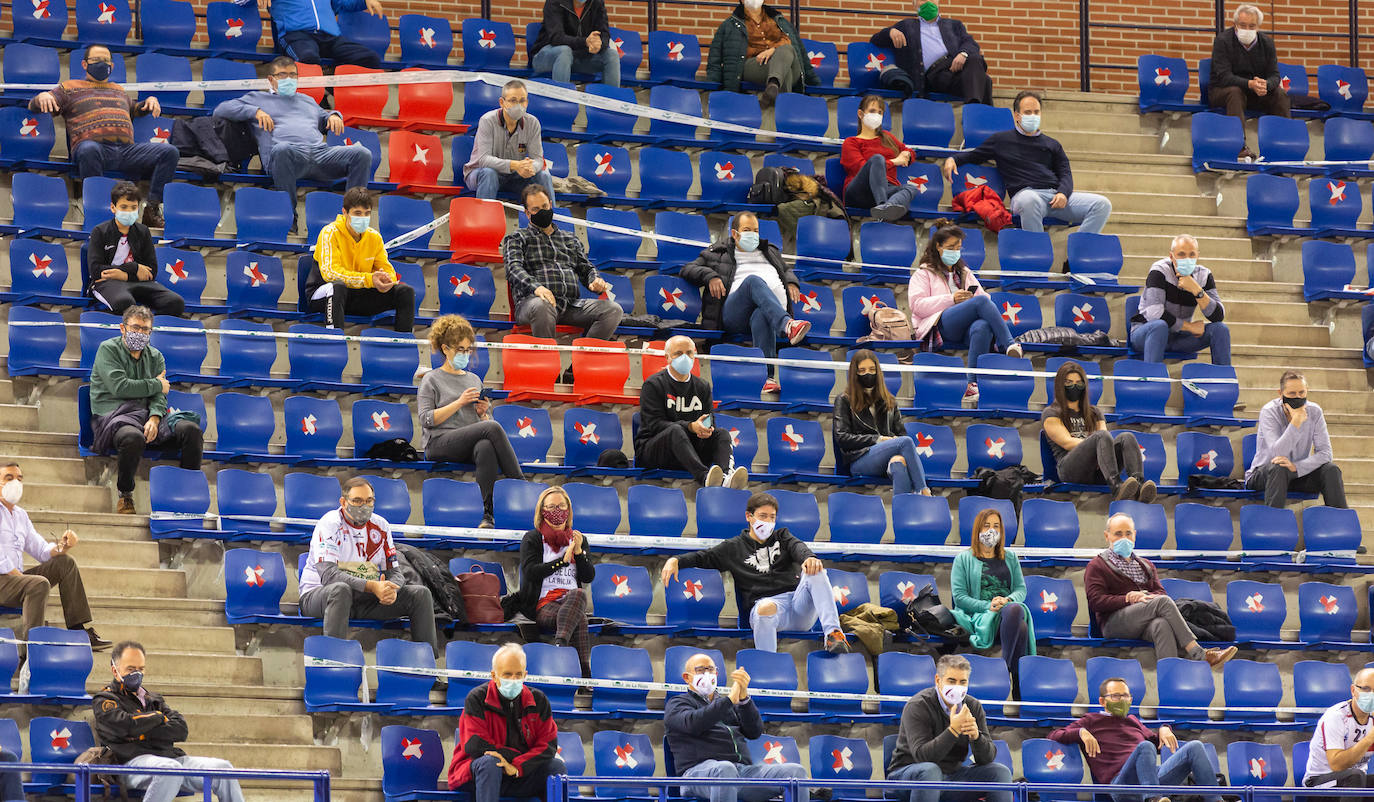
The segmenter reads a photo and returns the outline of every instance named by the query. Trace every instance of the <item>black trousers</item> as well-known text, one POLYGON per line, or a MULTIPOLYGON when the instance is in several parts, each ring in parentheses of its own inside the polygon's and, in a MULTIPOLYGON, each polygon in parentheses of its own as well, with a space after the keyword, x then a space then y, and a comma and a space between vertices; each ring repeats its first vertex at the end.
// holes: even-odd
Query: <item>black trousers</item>
POLYGON ((312 311, 325 313, 327 327, 342 329, 345 323, 345 315, 371 316, 394 310, 395 315, 394 331, 410 333, 413 329, 415 314, 415 289, 403 283, 396 283, 387 293, 368 288, 352 289, 339 282, 334 282, 332 296, 311 300, 310 305, 312 311))
POLYGON ((504 429, 496 421, 488 420, 469 424, 457 429, 446 429, 432 436, 427 445, 425 459, 437 462, 473 462, 477 481, 483 500, 485 514, 491 515, 493 511, 493 490, 496 480, 501 477, 523 479, 524 475, 518 458, 504 429))
POLYGON ((131 493, 134 487, 137 470, 146 448, 149 447, 163 451, 180 451, 180 467, 185 469, 200 470, 203 448, 203 436, 198 424, 188 420, 184 420, 174 425, 169 438, 156 440, 151 444, 146 443, 142 428, 134 426, 123 426, 115 434, 113 439, 117 454, 117 488, 121 495, 131 493))
POLYGON ((185 302, 181 296, 155 281, 143 281, 131 282, 114 279, 98 280, 92 287, 91 292, 94 297, 114 314, 122 314, 128 307, 139 304, 149 307, 155 315, 168 315, 180 317, 184 314, 185 302))
POLYGON ((697 437, 682 426, 673 425, 652 438, 636 451, 636 466, 643 468, 689 471, 698 483, 704 483, 710 465, 718 465, 724 470, 729 467, 732 451, 731 439, 727 431, 717 427, 708 438, 697 437))
MULTIPOLYGON (((1374 777, 1367 774, 1364 770, 1357 767, 1353 767, 1342 771, 1312 776, 1304 780, 1303 785, 1307 787, 1315 787, 1324 785, 1328 783, 1335 783, 1330 787, 1349 788, 1374 788, 1374 777)), ((1371 797, 1359 796, 1349 797, 1306 797, 1307 802, 1365 802, 1371 797)))
POLYGON ((925 81, 928 90, 962 97, 970 103, 992 104, 992 80, 988 77, 986 62, 981 56, 970 55, 959 72, 953 72, 949 70, 950 61, 943 58, 938 61, 926 72, 925 81))
POLYGON ((362 44, 337 36, 318 31, 301 31, 288 32, 280 35, 279 42, 280 49, 296 61, 311 64, 318 64, 323 56, 340 64, 350 64, 374 69, 380 67, 381 59, 374 51, 362 44))
POLYGON ((1288 492, 1311 493, 1320 492, 1326 506, 1343 508, 1347 506, 1341 470, 1333 463, 1326 464, 1306 475, 1299 477, 1281 465, 1269 464, 1256 469, 1247 480, 1246 489, 1263 491, 1265 505, 1277 508, 1286 508, 1288 492))

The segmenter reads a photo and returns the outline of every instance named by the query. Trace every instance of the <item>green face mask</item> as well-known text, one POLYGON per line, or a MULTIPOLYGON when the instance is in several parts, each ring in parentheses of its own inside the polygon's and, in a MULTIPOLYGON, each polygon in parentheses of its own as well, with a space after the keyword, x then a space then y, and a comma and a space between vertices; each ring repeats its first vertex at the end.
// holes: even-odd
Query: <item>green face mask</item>
POLYGON ((1108 713, 1115 717, 1126 717, 1130 709, 1130 701, 1119 701, 1107 702, 1104 707, 1108 713))
POLYGON ((930 0, 926 0, 926 2, 921 3, 918 9, 918 16, 922 19, 928 22, 934 21, 938 16, 938 5, 930 0))

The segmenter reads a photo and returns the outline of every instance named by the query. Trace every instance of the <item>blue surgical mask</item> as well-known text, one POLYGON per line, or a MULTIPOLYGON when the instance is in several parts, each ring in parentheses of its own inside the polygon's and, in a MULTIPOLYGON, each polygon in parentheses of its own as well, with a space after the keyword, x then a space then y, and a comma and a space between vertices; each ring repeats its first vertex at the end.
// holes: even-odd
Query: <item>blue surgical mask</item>
POLYGON ((1374 692, 1360 692, 1357 699, 1356 703, 1360 710, 1367 714, 1374 713, 1374 692))
POLYGON ((131 211, 121 210, 114 211, 114 217, 118 224, 125 227, 131 226, 138 220, 138 210, 131 211))
POLYGON ((1175 260, 1175 265, 1176 273, 1180 276, 1189 276, 1193 274, 1197 267, 1197 258, 1180 258, 1175 260))
POLYGON ((456 352, 450 359, 450 363, 453 368, 457 370, 466 370, 468 366, 471 354, 464 352, 456 352))
POLYGON ((284 97, 291 97, 297 92, 298 84, 298 79, 294 78, 281 78, 277 80, 277 94, 284 97))
POLYGON ((694 362, 694 358, 687 354, 681 354, 671 360, 671 366, 674 371, 680 375, 690 375, 694 362))
POLYGON ((350 226, 355 233, 361 235, 366 231, 370 223, 370 215, 365 216, 350 216, 349 219, 350 226))
POLYGON ((524 685, 523 680, 517 679, 501 679, 497 681, 498 685, 498 691, 501 696, 509 700, 513 700, 520 696, 524 685))
POLYGON ((953 250, 941 250, 941 261, 947 266, 952 267, 960 261, 962 254, 958 248, 953 250))
POLYGON ((1111 549, 1119 556, 1123 558, 1129 558, 1133 551, 1134 543, 1129 539, 1123 538, 1111 544, 1111 549))
POLYGON ((1040 127, 1041 119, 1040 114, 1023 114, 1020 119, 1020 127, 1023 132, 1030 134, 1038 133, 1040 127))
POLYGON ((750 252, 755 251, 758 247, 760 239, 758 232, 750 231, 744 231, 739 233, 738 244, 739 249, 743 251, 750 252))

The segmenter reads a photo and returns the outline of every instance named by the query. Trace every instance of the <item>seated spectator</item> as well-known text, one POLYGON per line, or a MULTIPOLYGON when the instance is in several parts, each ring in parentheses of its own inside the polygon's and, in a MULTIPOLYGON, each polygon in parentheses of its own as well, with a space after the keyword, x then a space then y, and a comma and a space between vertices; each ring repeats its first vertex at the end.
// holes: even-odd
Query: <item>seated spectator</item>
MULTIPOLYGON (((1374 777, 1368 774, 1370 758, 1374 748, 1374 727, 1369 726, 1370 714, 1374 712, 1374 669, 1366 667, 1355 674, 1350 689, 1351 697, 1333 705, 1324 712, 1318 722, 1311 740, 1301 785, 1310 788, 1374 788, 1374 777)), ((1340 802, 1356 802, 1364 797, 1337 797, 1340 802)))
MULTIPOLYGON (((1148 730, 1130 710, 1132 704, 1131 691, 1123 678, 1109 678, 1100 684, 1099 699, 1105 712, 1087 714, 1070 725, 1051 731, 1049 738, 1060 743, 1077 744, 1082 748, 1094 783, 1102 785, 1138 786, 1178 786, 1190 779, 1195 786, 1217 786, 1216 772, 1201 741, 1191 741, 1180 744, 1169 726, 1161 725, 1155 733, 1148 730), (1161 746, 1172 750, 1172 755, 1161 764, 1158 759, 1161 746)), ((1110 796, 1116 802, 1141 802, 1147 797, 1143 794, 1115 793, 1110 796)), ((1201 797, 1206 802, 1220 802, 1221 796, 1209 795, 1201 797)), ((1149 797, 1160 802, 1169 797, 1149 797)))
MULTIPOLYGON (((988 728, 985 713, 979 700, 967 694, 971 667, 966 657, 952 654, 941 656, 936 664, 935 684, 918 692, 905 704, 899 724, 896 743, 886 771, 886 780, 906 782, 1009 783, 1013 780, 1010 770, 996 761, 996 748, 988 728)), ((909 802, 933 802, 981 799, 991 802, 1011 802, 1013 795, 1011 791, 958 792, 929 787, 895 792, 909 802)))
POLYGON ((669 339, 664 346, 667 363, 665 367, 645 380, 640 391, 640 423, 635 435, 635 458, 637 467, 648 469, 685 470, 692 474, 694 481, 708 487, 727 485, 725 472, 729 470, 728 487, 744 490, 748 482, 748 466, 742 465, 730 470, 732 459, 732 440, 727 430, 714 427, 711 384, 693 373, 697 355, 695 344, 689 336, 677 335, 669 339))
POLYGON ((550 201, 555 197, 551 175, 544 167, 541 124, 535 116, 527 112, 528 96, 524 82, 512 79, 503 86, 498 108, 483 114, 478 123, 469 160, 463 167, 464 184, 472 188, 478 198, 495 199, 498 192, 519 193, 531 186, 541 187, 550 201))
POLYGON ((782 13, 762 0, 741 0, 741 2, 719 26, 710 43, 705 80, 722 84, 726 91, 740 92, 743 82, 764 85, 760 98, 760 105, 766 109, 772 106, 780 92, 802 92, 805 86, 818 86, 820 81, 795 29, 782 13))
POLYGON ((1038 232, 1044 230, 1043 219, 1052 212, 1054 217, 1079 226, 1080 232, 1101 233, 1111 213, 1111 203, 1105 196, 1075 190, 1069 159, 1058 141, 1043 134, 1041 126, 1041 99, 1035 92, 1021 91, 1013 102, 1014 129, 994 132, 978 146, 943 161, 942 171, 947 183, 958 166, 994 161, 1005 183, 1011 213, 1020 216, 1021 229, 1038 232))
POLYGON ((308 264, 309 274, 305 289, 311 311, 325 313, 326 327, 343 329, 347 315, 371 316, 395 310, 394 331, 409 333, 413 330, 415 311, 415 289, 401 281, 389 260, 380 233, 370 226, 373 202, 365 187, 353 187, 345 192, 342 201, 342 213, 331 223, 321 229, 311 258, 302 257, 297 270, 308 264))
POLYGON ((557 755, 557 726, 552 717, 550 702, 542 691, 523 682, 527 675, 525 652, 518 643, 506 643, 493 655, 491 680, 476 686, 466 697, 447 779, 449 789, 469 792, 474 802, 493 802, 510 797, 547 799, 547 777, 567 773, 566 765, 557 755))
MULTIPOLYGON (((33 525, 27 512, 18 505, 23 493, 23 473, 18 463, 10 462, 0 467, 0 605, 8 607, 23 606, 22 625, 15 630, 15 637, 21 641, 32 627, 44 625, 49 591, 53 585, 57 585, 66 627, 70 630, 84 630, 89 637, 92 650, 100 651, 110 647, 110 642, 100 638, 90 624, 92 617, 80 571, 70 553, 78 541, 77 534, 68 528, 55 542, 44 541, 33 525), (25 552, 38 562, 33 566, 23 569, 25 552)), ((7 801, 15 797, 6 797, 0 790, 0 800, 7 801)))
POLYGON ((913 82, 914 94, 924 97, 933 92, 959 96, 967 103, 992 104, 992 82, 987 74, 987 65, 976 42, 961 21, 940 15, 937 2, 926 0, 918 5, 917 18, 907 18, 874 34, 869 41, 875 46, 893 49, 897 66, 907 72, 913 82))
POLYGON ((101 454, 112 449, 117 452, 117 488, 119 495, 116 511, 122 514, 134 514, 133 492, 136 473, 146 446, 161 452, 179 452, 180 468, 200 471, 203 448, 203 436, 197 415, 183 411, 168 416, 166 395, 170 388, 162 354, 149 344, 153 329, 153 314, 147 307, 135 305, 124 310, 119 335, 101 343, 93 360, 90 381, 90 402, 95 451, 101 454))
POLYGON ((1162 362, 1166 351, 1196 353, 1205 348, 1210 348, 1212 365, 1231 365, 1229 328, 1224 322, 1225 312, 1211 271, 1198 263, 1198 241, 1187 234, 1174 237, 1169 256, 1154 263, 1149 270, 1137 313, 1132 319, 1134 327, 1130 335, 1130 345, 1147 362, 1162 362), (1207 321, 1193 320, 1194 311, 1200 309, 1207 321))
MULTIPOLYGON (((784 261, 778 244, 760 238, 757 216, 750 211, 735 215, 729 238, 703 249, 695 260, 681 267, 680 274, 683 279, 706 291, 702 293, 702 327, 709 329, 721 329, 731 334, 749 334, 753 345, 761 349, 766 359, 776 358, 778 336, 792 345, 802 343, 811 327, 811 322, 795 319, 789 313, 790 305, 800 298, 800 283, 790 263, 784 261)), ((775 378, 775 366, 769 364, 769 376, 762 393, 779 392, 780 388, 775 378)))
POLYGON ((604 0, 545 0, 540 33, 529 49, 530 63, 534 77, 550 75, 554 81, 569 83, 573 71, 600 76, 600 83, 613 87, 620 87, 620 60, 618 52, 612 43, 604 0))
MULTIPOLYGON (((991 352, 993 345, 1011 357, 1023 356, 1022 347, 1013 341, 1010 329, 993 302, 962 258, 961 248, 965 235, 961 228, 946 218, 936 221, 926 248, 921 255, 918 269, 912 272, 908 290, 908 299, 914 338, 925 341, 924 350, 937 350, 945 340, 955 343, 968 343, 967 365, 974 367, 983 354, 991 352)), ((975 373, 969 373, 965 401, 976 402, 979 396, 975 373)))
POLYGON ((339 64, 350 64, 375 69, 381 67, 381 58, 366 45, 343 38, 335 15, 339 13, 364 11, 375 16, 385 16, 380 0, 275 0, 269 6, 277 48, 296 62, 318 64, 325 58, 339 64))
POLYGON ((877 355, 869 349, 860 349, 851 356, 846 390, 834 400, 833 433, 834 452, 848 465, 850 474, 856 476, 891 477, 893 493, 919 493, 930 495, 915 443, 905 431, 896 399, 888 390, 877 355))
POLYGON ((801 631, 811 629, 819 617, 826 650, 835 653, 848 653, 849 647, 840 625, 833 589, 822 563, 805 543, 784 528, 776 528, 777 500, 767 493, 754 493, 746 504, 746 529, 742 533, 711 548, 669 558, 662 569, 661 579, 665 587, 677 577, 679 568, 707 568, 729 573, 733 579, 742 617, 747 610, 757 650, 777 652, 777 631, 801 631))
POLYGON ((915 191, 897 181, 896 166, 908 167, 914 159, 914 152, 889 131, 883 130, 884 102, 878 95, 867 95, 862 98, 858 108, 859 126, 857 135, 845 138, 842 144, 840 159, 845 172, 842 194, 846 206, 869 208, 872 216, 883 221, 893 222, 906 217, 915 191))
POLYGON ((985 651, 1000 641, 1005 662, 1012 681, 1012 698, 1019 699, 1019 664, 1021 656, 1037 654, 1033 623, 1025 603, 1027 590, 1017 555, 1006 549, 1004 524, 998 510, 989 507, 979 511, 972 526, 973 540, 971 548, 955 557, 951 575, 953 605, 951 612, 958 624, 970 633, 973 648, 985 651))
POLYGON ((531 185, 523 189, 522 198, 530 224, 507 235, 501 245, 507 281, 512 298, 512 317, 516 324, 530 327, 534 337, 553 339, 558 324, 584 328, 586 338, 607 339, 613 336, 624 312, 616 302, 605 299, 584 299, 580 297, 579 283, 594 293, 602 293, 611 288, 590 262, 580 240, 555 225, 551 195, 543 186, 531 185))
MULTIPOLYGON (((1232 27, 1221 32, 1214 40, 1211 53, 1211 71, 1208 86, 1208 104, 1213 107, 1222 107, 1228 115, 1238 118, 1244 123, 1246 110, 1287 118, 1291 117, 1291 102, 1279 72, 1276 48, 1272 38, 1258 30, 1263 21, 1263 12, 1257 5, 1241 4, 1234 11, 1232 27)), ((1240 161, 1254 160, 1257 154, 1245 145, 1237 156, 1240 161)))
MULTIPOLYGON (((1083 581, 1088 608, 1105 638, 1122 639, 1146 639, 1153 642, 1157 658, 1176 657, 1206 661, 1217 671, 1238 652, 1236 647, 1202 649, 1174 602, 1166 593, 1159 582, 1156 568, 1148 559, 1133 555, 1136 533, 1133 518, 1123 512, 1109 516, 1105 532, 1107 547, 1090 561, 1086 568, 1083 581)), ((1094 771, 1094 776, 1105 783, 1101 775, 1094 771)))
MULTIPOLYGON (((748 740, 763 736, 762 717, 748 691, 750 676, 743 668, 730 673, 728 688, 722 693, 718 687, 717 667, 708 654, 695 654, 686 661, 681 679, 689 688, 689 692, 667 697, 664 710, 665 741, 673 756, 677 771, 682 778, 803 780, 808 776, 804 767, 793 763, 756 763, 751 760, 749 751, 737 742, 736 733, 748 740)), ((711 802, 764 802, 781 795, 781 788, 757 785, 685 786, 684 794, 711 802)), ((797 802, 809 802, 809 789, 801 786, 797 792, 797 802)))
MULTIPOLYGON (((146 651, 141 643, 124 640, 114 646, 111 659, 111 682, 93 696, 93 729, 98 743, 114 754, 110 763, 158 769, 233 769, 229 761, 217 758, 189 756, 175 744, 189 738, 188 726, 182 714, 171 708, 160 694, 151 691, 142 684, 147 665, 146 651)), ((144 802, 171 802, 180 794, 203 795, 205 778, 194 775, 133 775, 126 776, 129 789, 143 791, 144 802)), ((211 789, 218 802, 242 802, 244 798, 238 780, 226 777, 211 780, 211 789)))
POLYGON ((371 152, 362 144, 331 146, 325 143, 324 130, 339 136, 345 130, 342 115, 337 111, 325 111, 310 95, 297 91, 299 75, 296 62, 282 55, 267 66, 267 79, 273 91, 254 91, 220 103, 214 110, 215 117, 238 122, 252 122, 262 168, 272 176, 274 189, 288 193, 295 214, 296 189, 301 178, 331 182, 342 178, 346 179, 346 188, 366 187, 373 173, 371 152))
POLYGON ((1043 410, 1041 420, 1061 481, 1079 484, 1110 485, 1114 500, 1134 500, 1150 504, 1158 494, 1156 484, 1143 475, 1143 454, 1134 434, 1129 431, 1109 432, 1104 418, 1089 398, 1086 373, 1077 362, 1065 361, 1055 375, 1052 403, 1043 410))
POLYGON ((114 314, 120 314, 135 304, 146 306, 157 315, 182 316, 186 304, 181 296, 156 281, 158 262, 152 235, 147 226, 138 221, 141 192, 133 182, 120 181, 111 189, 111 206, 114 216, 92 228, 86 251, 90 295, 114 314))
POLYGON ((573 528, 573 515, 570 497, 562 487, 550 487, 542 492, 537 500, 533 528, 523 536, 520 546, 520 587, 516 596, 505 605, 537 622, 542 630, 554 633, 554 646, 571 646, 577 650, 584 678, 590 676, 590 659, 591 643, 587 620, 588 596, 583 586, 595 579, 596 568, 590 559, 584 535, 573 528))
POLYGON ((155 97, 150 96, 136 103, 130 100, 128 92, 120 85, 109 81, 113 66, 110 49, 102 44, 91 44, 81 62, 86 78, 60 82, 55 89, 39 93, 28 104, 29 110, 64 116, 69 153, 78 186, 86 178, 112 172, 149 175, 150 187, 142 221, 145 226, 157 228, 164 224, 161 206, 164 187, 174 176, 179 158, 178 148, 168 143, 135 143, 131 114, 160 116, 160 104, 155 97))
POLYGON ((422 583, 405 584, 388 522, 374 512, 375 491, 365 478, 353 477, 343 483, 339 509, 325 513, 316 525, 310 541, 309 554, 299 580, 299 607, 301 615, 323 619, 323 634, 342 639, 347 637, 350 618, 384 620, 409 617, 412 641, 430 644, 436 657, 440 654, 431 590, 422 583))
POLYGON ((493 528, 493 489, 497 478, 524 479, 523 471, 506 432, 490 415, 491 405, 481 378, 467 369, 474 352, 475 332, 467 320, 457 315, 443 315, 431 325, 429 338, 432 350, 443 355, 444 363, 440 368, 427 372, 419 384, 417 406, 420 424, 420 447, 426 460, 473 464, 483 500, 484 512, 480 528, 493 528))
POLYGON ((1334 464, 1332 447, 1322 409, 1308 399, 1307 381, 1302 373, 1290 370, 1283 373, 1280 384, 1280 396, 1262 406, 1258 421, 1256 448, 1253 460, 1246 473, 1246 488, 1263 493, 1265 505, 1278 508, 1287 507, 1287 493, 1321 493, 1325 506, 1343 508, 1347 506, 1341 469, 1334 464))

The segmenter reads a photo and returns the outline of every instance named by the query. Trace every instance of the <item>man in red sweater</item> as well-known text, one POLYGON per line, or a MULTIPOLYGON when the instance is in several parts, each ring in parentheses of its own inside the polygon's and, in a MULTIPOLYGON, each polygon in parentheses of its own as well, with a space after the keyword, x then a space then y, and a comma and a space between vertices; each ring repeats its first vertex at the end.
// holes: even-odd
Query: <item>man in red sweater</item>
MULTIPOLYGON (((1157 732, 1151 732, 1130 712, 1132 701, 1130 689, 1123 678, 1109 678, 1101 683, 1099 700, 1105 712, 1088 714, 1071 724, 1050 733, 1049 739, 1066 744, 1079 744, 1084 752, 1094 783, 1129 786, 1182 785, 1190 776, 1196 786, 1217 786, 1216 769, 1212 764, 1201 741, 1189 741, 1180 746, 1169 726, 1161 726, 1157 732), (1162 746, 1171 750, 1172 754, 1160 764, 1158 749, 1162 746)), ((1115 802, 1141 802, 1142 794, 1111 794, 1115 802)), ((1218 795, 1203 796, 1204 802, 1221 802, 1218 795)), ((1153 797, 1148 802, 1169 802, 1169 797, 1153 797)))
POLYGON ((1217 670, 1237 653, 1237 647, 1202 649, 1173 600, 1167 595, 1158 580, 1156 567, 1148 560, 1133 555, 1136 533, 1134 521, 1129 515, 1119 513, 1109 517, 1105 533, 1107 547, 1089 562, 1084 574, 1084 584, 1088 607, 1105 638, 1150 640, 1154 644, 1157 658, 1180 657, 1197 660, 1204 659, 1217 670))

